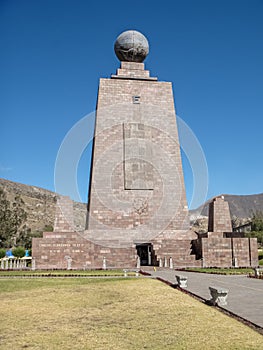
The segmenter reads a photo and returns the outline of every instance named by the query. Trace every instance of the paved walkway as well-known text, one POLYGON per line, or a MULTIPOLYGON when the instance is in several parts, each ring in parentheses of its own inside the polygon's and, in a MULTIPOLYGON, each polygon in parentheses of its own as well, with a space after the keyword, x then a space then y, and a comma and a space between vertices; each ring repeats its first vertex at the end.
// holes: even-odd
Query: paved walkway
POLYGON ((244 275, 220 275, 201 273, 169 270, 165 270, 151 271, 147 270, 147 272, 152 274, 153 277, 160 277, 174 284, 176 283, 175 276, 176 274, 183 275, 188 277, 188 286, 186 290, 206 300, 210 300, 211 298, 209 290, 209 286, 223 287, 229 290, 228 299, 227 298, 228 305, 221 307, 263 328, 263 280, 249 278, 244 275))

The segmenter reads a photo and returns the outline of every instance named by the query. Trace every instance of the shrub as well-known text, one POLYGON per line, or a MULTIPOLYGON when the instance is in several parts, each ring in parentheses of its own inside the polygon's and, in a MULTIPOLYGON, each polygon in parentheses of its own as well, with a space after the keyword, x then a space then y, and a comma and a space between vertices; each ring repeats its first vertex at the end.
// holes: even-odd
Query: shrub
POLYGON ((259 260, 259 265, 263 265, 263 260, 259 260))
POLYGON ((6 254, 6 250, 2 248, 0 250, 0 258, 4 258, 6 254))
POLYGON ((12 252, 15 257, 22 258, 24 255, 25 257, 25 248, 21 247, 17 247, 13 249, 12 248, 12 252))
POLYGON ((257 238, 258 242, 259 247, 260 246, 263 246, 263 231, 253 231, 245 233, 245 237, 248 237, 257 238))
POLYGON ((45 225, 43 229, 44 232, 52 232, 53 230, 53 226, 49 224, 50 225, 45 225))

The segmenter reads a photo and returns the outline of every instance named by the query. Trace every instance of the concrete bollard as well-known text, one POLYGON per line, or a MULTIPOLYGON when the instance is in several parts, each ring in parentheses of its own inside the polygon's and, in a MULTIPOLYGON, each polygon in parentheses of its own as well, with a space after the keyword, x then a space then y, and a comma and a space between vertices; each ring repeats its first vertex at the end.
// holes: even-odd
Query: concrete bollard
POLYGON ((170 269, 173 269, 173 260, 171 256, 169 260, 169 265, 170 269))
POLYGON ((138 256, 137 255, 136 266, 139 270, 140 269, 141 261, 140 262, 140 257, 138 256))
POLYGON ((106 270, 107 269, 106 258, 107 257, 103 257, 103 268, 102 266, 103 270, 106 270))
POLYGON ((209 301, 214 305, 223 306, 227 305, 228 290, 224 288, 220 287, 209 287, 210 292, 212 299, 209 301))
POLYGON ((178 285, 181 288, 187 288, 187 277, 185 276, 180 275, 176 275, 175 277, 178 285))
POLYGON ((36 270, 36 262, 35 258, 32 258, 31 265, 31 270, 34 271, 36 270))

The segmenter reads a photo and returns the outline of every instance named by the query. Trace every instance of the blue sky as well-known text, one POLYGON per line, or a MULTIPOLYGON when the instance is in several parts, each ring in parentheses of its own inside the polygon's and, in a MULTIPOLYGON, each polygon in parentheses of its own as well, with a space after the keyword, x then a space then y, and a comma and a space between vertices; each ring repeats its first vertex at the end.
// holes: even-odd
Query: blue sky
MULTIPOLYGON (((147 69, 161 81, 172 81, 178 114, 194 132, 202 147, 207 161, 209 176, 208 198, 222 193, 241 194, 263 193, 262 179, 263 169, 262 155, 263 99, 263 0, 224 0, 138 1, 126 2, 122 1, 42 0, 0 0, 0 69, 1 73, 0 88, 1 144, 0 177, 27 184, 54 190, 54 166, 60 145, 68 131, 82 118, 95 110, 99 78, 113 75, 120 64, 113 51, 114 40, 122 31, 129 29, 139 30, 147 36, 150 44, 150 52, 145 62, 147 69)), ((78 170, 79 189, 83 202, 87 197, 89 155, 87 151, 83 154, 78 170)), ((193 179, 188 161, 184 157, 184 170, 188 201, 192 195, 193 179)))

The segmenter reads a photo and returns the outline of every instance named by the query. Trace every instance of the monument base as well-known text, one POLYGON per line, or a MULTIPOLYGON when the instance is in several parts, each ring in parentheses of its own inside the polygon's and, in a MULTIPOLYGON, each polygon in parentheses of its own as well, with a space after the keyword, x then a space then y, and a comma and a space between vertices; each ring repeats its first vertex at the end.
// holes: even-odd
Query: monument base
POLYGON ((87 231, 81 232, 43 232, 43 238, 34 238, 32 247, 37 269, 69 269, 69 261, 70 263, 70 269, 100 269, 105 268, 105 263, 107 269, 114 268, 134 268, 138 266, 138 256, 140 261, 140 266, 161 266, 169 268, 184 267, 190 266, 193 267, 201 267, 201 260, 196 260, 195 255, 191 255, 192 240, 188 239, 163 238, 163 234, 150 241, 125 242, 110 240, 100 240, 92 241, 86 238, 87 231))

